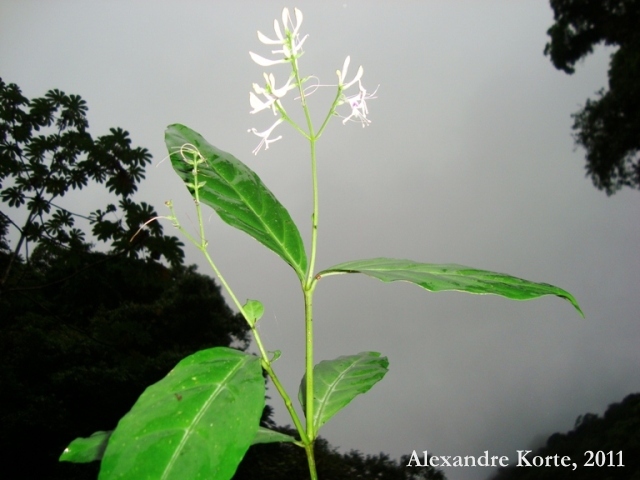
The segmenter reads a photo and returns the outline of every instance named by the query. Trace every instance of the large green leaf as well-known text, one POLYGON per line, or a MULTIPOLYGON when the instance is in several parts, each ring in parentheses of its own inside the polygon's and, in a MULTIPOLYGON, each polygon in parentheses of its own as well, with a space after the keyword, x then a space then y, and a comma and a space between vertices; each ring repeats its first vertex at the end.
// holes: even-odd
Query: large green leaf
POLYGON ((517 300, 527 300, 546 295, 555 295, 565 299, 571 303, 584 318, 584 314, 572 294, 558 287, 544 283, 536 283, 505 274, 471 268, 454 264, 425 264, 412 261, 386 258, 371 259, 347 262, 334 266, 319 273, 316 277, 348 273, 362 273, 386 282, 399 281, 405 281, 413 283, 433 292, 450 290, 454 290, 478 294, 494 294, 517 300))
MULTIPOLYGON (((314 405, 313 422, 316 433, 329 419, 353 400, 357 395, 367 392, 372 386, 383 378, 388 369, 388 359, 380 356, 379 352, 362 352, 356 355, 342 356, 333 360, 321 361, 313 368, 314 390, 314 405)), ((299 391, 299 401, 306 412, 306 375, 302 380, 299 391)))
POLYGON ((165 140, 174 169, 183 180, 193 196, 194 189, 193 163, 198 155, 193 150, 197 150, 204 160, 197 168, 200 200, 214 209, 226 223, 247 233, 280 256, 294 269, 301 281, 306 274, 307 260, 303 242, 298 229, 287 211, 255 173, 239 160, 230 154, 220 150, 210 144, 199 134, 184 125, 176 124, 169 126, 165 133, 165 140))
POLYGON ((121 419, 110 439, 101 466, 99 479, 142 480, 180 480, 201 478, 223 480, 230 479, 257 433, 260 419, 264 406, 264 382, 259 358, 230 348, 219 347, 200 351, 184 359, 163 379, 146 389, 128 414, 121 419))
POLYGON ((86 463, 101 460, 112 432, 113 431, 99 431, 94 433, 90 437, 84 438, 78 438, 72 441, 69 445, 63 452, 58 461, 66 461, 76 463, 86 463))

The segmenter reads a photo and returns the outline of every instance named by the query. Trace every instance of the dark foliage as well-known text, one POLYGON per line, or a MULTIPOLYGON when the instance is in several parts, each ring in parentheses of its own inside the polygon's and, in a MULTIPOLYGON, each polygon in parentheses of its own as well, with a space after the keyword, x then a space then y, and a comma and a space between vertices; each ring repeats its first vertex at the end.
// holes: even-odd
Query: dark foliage
MULTIPOLYGON (((376 455, 366 455, 354 450, 344 454, 331 447, 325 439, 318 438, 314 448, 319 479, 332 480, 445 480, 446 478, 442 472, 432 467, 406 467, 410 456, 404 457, 398 461, 393 460, 383 453, 376 455)), ((252 446, 241 463, 233 479, 238 480, 309 480, 309 472, 304 449, 289 443, 271 443, 252 446)), ((270 424, 268 427, 296 437, 295 430, 288 428, 275 428, 270 424)))
POLYGON ((595 46, 602 44, 618 48, 611 56, 609 72, 609 89, 598 91, 596 100, 588 99, 583 109, 574 114, 574 136, 576 143, 586 149, 586 169, 595 186, 610 195, 625 186, 640 190, 640 82, 640 0, 551 0, 555 22, 548 32, 551 39, 545 49, 555 67, 569 74, 573 73, 577 62, 593 52, 595 46))
POLYGON ((96 479, 97 465, 76 465, 56 462, 62 451, 75 437, 85 437, 96 431, 113 429, 118 421, 132 406, 145 387, 163 378, 180 359, 200 349, 231 344, 243 349, 248 345, 246 321, 231 312, 213 281, 190 268, 178 267, 169 269, 159 264, 120 256, 92 253, 80 254, 63 250, 56 256, 49 254, 45 260, 34 254, 29 268, 20 262, 14 270, 38 286, 0 297, 2 335, 0 339, 0 387, 2 391, 0 457, 4 465, 13 465, 18 473, 14 478, 63 479, 96 479))
POLYGON ((129 410, 145 387, 161 379, 182 358, 198 350, 218 346, 234 346, 241 349, 248 347, 247 323, 229 309, 214 281, 182 265, 183 251, 177 238, 163 235, 161 225, 155 221, 136 234, 140 225, 157 215, 150 205, 131 199, 151 157, 145 148, 132 148, 128 133, 116 127, 109 134, 93 139, 88 131, 87 106, 81 97, 51 90, 42 98, 27 100, 15 84, 6 84, 0 79, 0 242, 0 458, 5 467, 1 478, 76 479, 96 479, 99 464, 77 465, 57 462, 61 452, 74 438, 114 428, 118 420, 129 410), (59 206, 66 195, 86 187, 92 191, 72 203, 79 208, 102 197, 107 205, 90 212, 77 213, 59 206), (106 245, 107 253, 96 252, 87 237, 92 236, 106 245), (165 259, 171 269, 158 261, 165 259))
POLYGON ((589 413, 578 417, 574 429, 566 434, 556 433, 548 438, 545 446, 530 454, 528 459, 535 455, 545 457, 550 455, 569 456, 577 465, 577 469, 558 467, 511 467, 500 470, 492 480, 534 480, 538 479, 553 480, 575 479, 588 480, 640 480, 640 393, 628 395, 621 403, 610 405, 603 417, 589 413), (589 458, 586 451, 605 452, 605 466, 584 467, 589 458), (607 452, 613 452, 612 458, 614 464, 618 464, 618 454, 622 450, 623 467, 607 467, 610 458, 607 452))
POLYGON ((50 90, 44 97, 30 100, 23 96, 18 85, 4 83, 0 78, 0 199, 3 205, 0 215, 0 249, 11 251, 8 263, 0 273, 0 294, 20 287, 21 276, 12 276, 13 283, 7 283, 15 260, 24 252, 28 258, 33 246, 38 245, 40 249, 63 248, 87 252, 90 246, 83 229, 76 224, 80 219, 88 222, 96 239, 108 243, 111 253, 125 254, 132 258, 165 259, 176 267, 183 259, 182 245, 177 238, 163 235, 161 223, 153 222, 137 235, 140 226, 157 215, 151 205, 131 200, 138 184, 144 177, 144 169, 151 160, 151 154, 144 148, 132 148, 128 132, 118 128, 111 128, 109 134, 95 138, 89 134, 86 102, 76 95, 68 95, 58 90, 50 90), (91 187, 92 193, 88 200, 96 198, 96 189, 101 184, 105 189, 106 205, 93 211, 76 212, 58 205, 71 191, 91 187), (10 233, 16 239, 11 247, 8 239, 10 233))

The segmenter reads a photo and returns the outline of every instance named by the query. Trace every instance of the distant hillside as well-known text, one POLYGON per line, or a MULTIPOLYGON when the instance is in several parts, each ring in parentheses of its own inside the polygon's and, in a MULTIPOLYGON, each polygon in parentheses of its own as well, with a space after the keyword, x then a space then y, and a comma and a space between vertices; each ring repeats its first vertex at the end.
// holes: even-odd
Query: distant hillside
POLYGON ((603 417, 589 413, 578 417, 574 429, 566 434, 556 433, 548 438, 545 446, 526 455, 526 459, 532 466, 527 468, 525 460, 520 462, 522 466, 512 465, 499 471, 491 480, 562 480, 566 479, 595 480, 640 480, 640 392, 627 396, 621 403, 611 404, 608 408, 603 417), (563 462, 569 467, 562 467, 563 457, 570 457, 563 462), (552 466, 533 466, 547 463, 552 466), (572 470, 575 462, 576 469, 572 470))

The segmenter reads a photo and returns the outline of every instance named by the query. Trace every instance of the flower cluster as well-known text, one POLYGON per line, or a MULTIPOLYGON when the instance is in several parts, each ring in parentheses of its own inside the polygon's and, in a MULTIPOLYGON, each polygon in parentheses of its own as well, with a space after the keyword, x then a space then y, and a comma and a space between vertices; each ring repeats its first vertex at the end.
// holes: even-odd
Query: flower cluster
MULTIPOLYGON (((273 73, 263 73, 266 84, 262 87, 255 83, 249 97, 252 114, 269 109, 276 115, 281 115, 269 128, 261 132, 254 128, 247 130, 261 138, 259 145, 252 151, 255 155, 263 148, 268 149, 270 144, 282 138, 282 136, 271 138, 272 133, 278 125, 288 118, 281 101, 288 91, 297 88, 302 81, 297 75, 297 60, 303 53, 302 47, 309 35, 300 38, 299 30, 303 20, 302 12, 298 9, 294 9, 295 25, 288 8, 284 8, 282 14, 282 29, 278 20, 274 20, 274 29, 277 39, 272 39, 258 31, 258 38, 264 45, 277 45, 281 48, 272 50, 272 54, 276 55, 277 59, 269 59, 249 51, 252 60, 260 66, 269 67, 279 64, 291 63, 293 72, 284 85, 277 87, 273 73)), ((368 94, 361 81, 364 69, 360 66, 354 78, 347 83, 345 79, 350 60, 348 55, 341 70, 337 71, 339 92, 338 99, 332 108, 341 105, 348 105, 352 112, 343 119, 343 124, 351 120, 360 122, 364 128, 372 122, 367 117, 368 109, 365 101, 375 98, 376 91, 368 94), (347 96, 343 92, 357 83, 359 90, 356 95, 347 96)))
POLYGON ((367 118, 368 110, 366 103, 367 100, 376 98, 377 88, 373 93, 367 94, 366 90, 363 86, 361 80, 363 73, 363 67, 360 66, 354 79, 344 85, 344 81, 350 61, 350 56, 346 57, 342 71, 338 70, 337 73, 339 85, 341 92, 349 88, 357 82, 359 89, 358 93, 348 97, 342 93, 338 105, 348 104, 351 109, 350 115, 344 118, 342 123, 345 124, 353 118, 357 121, 360 121, 363 127, 367 126, 372 122, 367 118))
POLYGON ((281 49, 272 51, 273 54, 283 54, 283 58, 276 60, 269 60, 250 51, 251 58, 259 65, 267 67, 283 63, 287 63, 297 56, 301 55, 302 51, 302 46, 308 37, 308 34, 299 41, 299 31, 303 18, 302 12, 298 9, 294 9, 296 20, 296 24, 294 27, 288 8, 284 8, 282 14, 282 20, 284 31, 283 36, 278 20, 274 20, 274 28, 277 38, 276 40, 270 39, 259 31, 257 32, 259 40, 264 44, 269 45, 281 45, 281 49))

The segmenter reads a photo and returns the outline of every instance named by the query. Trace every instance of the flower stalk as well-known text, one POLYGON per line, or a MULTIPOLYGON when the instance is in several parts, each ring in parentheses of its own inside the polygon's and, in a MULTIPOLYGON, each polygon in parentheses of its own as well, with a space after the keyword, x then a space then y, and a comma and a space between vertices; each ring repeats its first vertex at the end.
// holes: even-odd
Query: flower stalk
MULTIPOLYGON (((343 118, 342 124, 352 121, 359 121, 363 127, 370 125, 366 101, 375 98, 376 90, 370 95, 362 85, 363 68, 360 66, 354 78, 346 82, 350 56, 346 57, 342 69, 337 71, 338 81, 335 97, 319 129, 315 130, 307 103, 307 96, 318 89, 307 94, 303 85, 306 79, 301 76, 298 61, 303 54, 302 47, 309 35, 300 38, 300 32, 303 16, 300 10, 294 9, 295 23, 286 7, 282 13, 282 29, 278 20, 274 20, 275 39, 270 38, 258 31, 258 38, 262 44, 281 47, 271 51, 277 58, 267 58, 250 51, 250 56, 256 64, 265 67, 289 63, 292 74, 283 86, 277 87, 273 73, 263 74, 266 83, 264 87, 254 84, 249 96, 252 114, 268 110, 279 117, 268 129, 262 131, 252 128, 248 130, 262 139, 253 152, 256 156, 262 148, 267 150, 270 144, 281 139, 282 135, 272 138, 273 131, 283 122, 288 123, 308 140, 311 164, 312 192, 312 202, 313 206, 310 245, 310 255, 306 275, 301 284, 305 308, 305 406, 306 428, 302 430, 294 418, 307 455, 311 480, 317 479, 313 446, 317 433, 314 423, 314 359, 313 326, 313 295, 317 280, 314 274, 318 242, 319 220, 319 199, 316 144, 332 117, 338 115, 337 110, 341 105, 348 105, 352 112, 343 118), (301 108, 305 119, 305 128, 297 124, 287 113, 283 104, 284 97, 291 89, 297 89, 301 108), (357 83, 359 92, 350 96, 345 96, 345 91, 357 83)), ((287 397, 283 396, 288 408, 287 397)), ((271 378, 271 371, 267 371, 271 378)))

